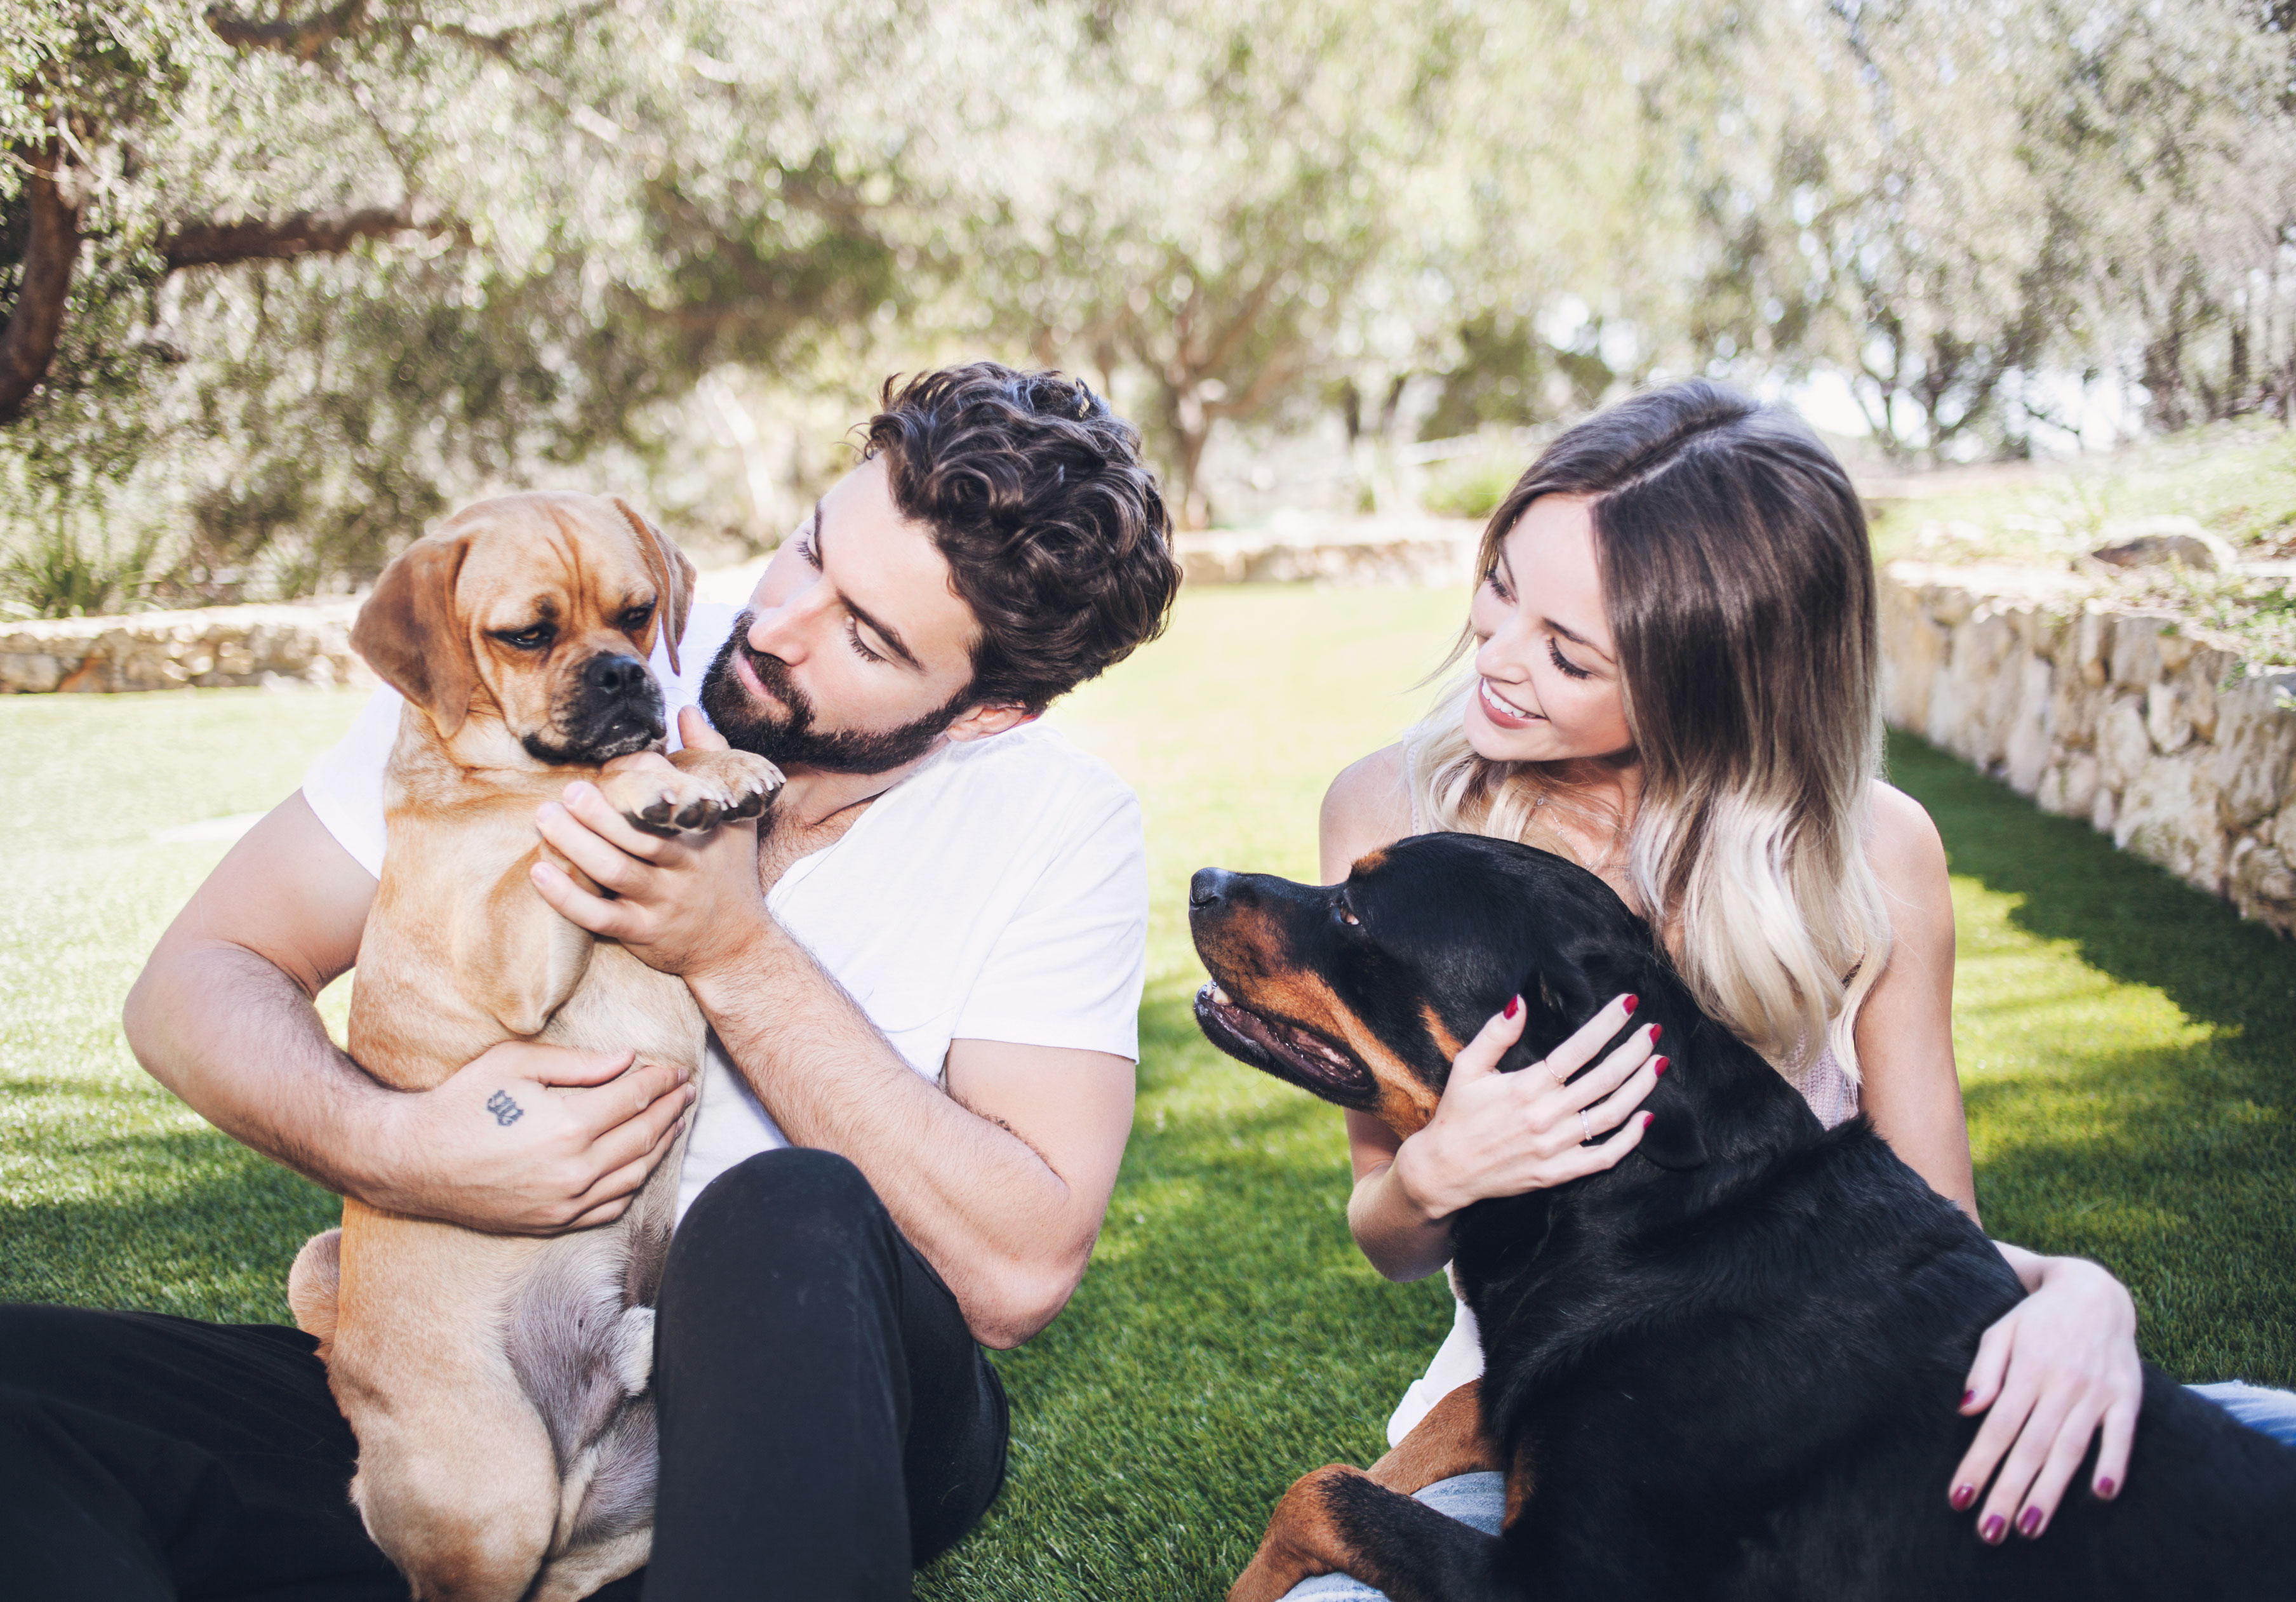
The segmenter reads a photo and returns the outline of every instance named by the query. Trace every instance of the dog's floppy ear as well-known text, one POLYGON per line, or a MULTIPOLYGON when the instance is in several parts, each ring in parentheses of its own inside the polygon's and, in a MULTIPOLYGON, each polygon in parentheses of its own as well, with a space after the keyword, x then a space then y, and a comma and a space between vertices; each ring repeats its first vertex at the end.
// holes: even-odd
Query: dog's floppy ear
POLYGON ((656 626, 666 630, 664 637, 672 674, 680 673, 679 646, 692 604, 695 570, 681 550, 631 505, 618 496, 609 497, 630 525, 657 589, 656 626))
POLYGON ((468 536, 450 538, 433 536, 419 539, 386 568, 357 617, 349 639, 352 646, 382 680, 430 713, 442 739, 451 739, 465 722, 478 680, 469 643, 457 629, 454 604, 455 587, 469 548, 468 536))

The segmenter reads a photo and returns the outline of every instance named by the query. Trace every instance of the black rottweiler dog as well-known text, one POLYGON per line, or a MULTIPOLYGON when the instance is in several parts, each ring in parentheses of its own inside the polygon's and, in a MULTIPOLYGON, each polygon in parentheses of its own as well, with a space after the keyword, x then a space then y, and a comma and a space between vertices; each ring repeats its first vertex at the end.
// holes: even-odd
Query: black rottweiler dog
POLYGON ((1372 1472, 1323 1468, 1292 1487, 1232 1598, 1263 1602, 1315 1572, 1349 1572, 1403 1602, 1529 1598, 1899 1599, 2296 1598, 2296 1455, 2149 1367, 2126 1489, 2106 1502, 2079 1476, 2041 1538, 1988 1547, 1947 1502, 1948 1480, 1978 1427, 1956 1406, 1981 1333, 2024 1294, 1979 1228, 1924 1183, 1862 1119, 1827 1132, 1778 1072, 1699 1008, 1640 922, 1599 879, 1553 855, 1478 836, 1414 837, 1361 860, 1343 885, 1323 887, 1204 869, 1191 886, 1192 932, 1212 979, 1195 1004, 1201 1027, 1226 1053, 1407 1135, 1431 1117, 1459 1047, 1518 993, 1529 1018, 1503 1071, 1537 1062, 1616 993, 1639 995, 1634 1026, 1660 1023, 1672 1068, 1644 1103, 1655 1116, 1636 1152, 1612 1170, 1548 1190, 1476 1204, 1456 1217, 1454 1270, 1482 1330, 1487 1368, 1478 1401, 1456 1398, 1372 1472), (1506 1472, 1509 1510, 1501 1537, 1485 1537, 1404 1493, 1477 1465, 1506 1472))

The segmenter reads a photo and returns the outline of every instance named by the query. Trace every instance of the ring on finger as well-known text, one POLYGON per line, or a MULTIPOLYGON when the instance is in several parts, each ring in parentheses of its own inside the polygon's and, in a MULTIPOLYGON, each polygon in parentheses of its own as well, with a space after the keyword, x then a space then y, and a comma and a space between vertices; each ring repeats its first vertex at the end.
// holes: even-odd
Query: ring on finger
POLYGON ((1561 1072, 1549 1061, 1544 1061, 1541 1064, 1559 1086, 1568 1088, 1569 1077, 1561 1072))
POLYGON ((1589 1143, 1595 1138, 1588 1110, 1583 1107, 1579 1110, 1585 1138, 1589 1143))

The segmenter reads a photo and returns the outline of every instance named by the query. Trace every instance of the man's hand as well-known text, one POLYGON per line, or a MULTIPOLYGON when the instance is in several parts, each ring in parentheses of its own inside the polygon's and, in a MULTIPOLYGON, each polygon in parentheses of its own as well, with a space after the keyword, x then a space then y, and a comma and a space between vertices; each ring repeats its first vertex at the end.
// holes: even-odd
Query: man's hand
POLYGON ((373 1166, 382 1179, 359 1187, 359 1197, 373 1205, 493 1233, 543 1235, 604 1223, 619 1216, 673 1142, 698 1089, 676 1069, 650 1064, 633 1065, 633 1054, 579 1051, 514 1040, 498 1043, 431 1090, 395 1096, 382 1131, 383 1161, 373 1166))
MULTIPOLYGON (((537 810, 537 826, 545 842, 606 894, 592 894, 554 861, 537 860, 532 880, 544 900, 568 920, 602 938, 613 939, 658 971, 693 979, 715 967, 741 965, 746 937, 768 919, 757 876, 757 834, 754 821, 726 823, 707 831, 666 838, 644 833, 622 818, 594 785, 578 780, 567 785, 560 801, 546 803, 537 810)), ((724 749, 726 743, 693 708, 681 717, 681 735, 689 747, 724 749)), ((661 762, 663 758, 618 759, 624 763, 661 762)))

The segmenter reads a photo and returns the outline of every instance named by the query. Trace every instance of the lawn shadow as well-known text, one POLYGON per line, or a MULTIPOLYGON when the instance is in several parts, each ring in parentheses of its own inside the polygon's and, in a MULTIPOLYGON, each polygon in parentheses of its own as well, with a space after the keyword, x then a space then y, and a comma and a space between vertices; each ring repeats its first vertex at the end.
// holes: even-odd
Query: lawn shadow
POLYGON ((2041 1042, 2012 1075, 1964 1079, 1980 1206, 1989 1231, 2043 1251, 2093 1257, 2114 1269, 2138 1300, 2144 1354, 2185 1378, 2296 1383, 2296 1217, 2285 1201, 2296 1177, 2296 947, 2153 865, 2121 851, 2080 820, 2054 817, 1955 759, 1906 735, 1891 735, 1891 780, 1926 806, 1941 831, 1952 871, 2010 900, 2005 921, 2026 934, 2059 944, 2108 979, 2154 990, 2202 1031, 2175 1047, 2087 1036, 2041 1042))
POLYGON ((84 1306, 138 1309, 228 1322, 289 1322, 283 1291, 288 1267, 306 1238, 339 1220, 339 1198, 210 1129, 95 1134, 73 1141, 71 1151, 102 1177, 80 1195, 1 1204, 0 1300, 68 1302, 84 1306))
POLYGON ((1915 737, 1893 731, 1889 738, 1890 779, 1927 807, 1943 835, 1952 872, 2022 900, 2011 922, 2039 938, 2070 942, 2082 960, 2115 979, 2156 987, 2194 1020, 2240 1033, 2284 1095, 2296 1087, 2296 946, 2154 865, 2120 850, 2081 820, 2048 816, 2013 792, 1915 737))

